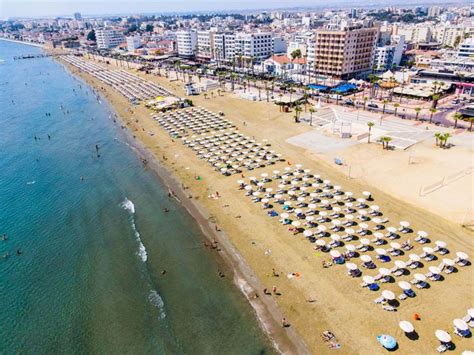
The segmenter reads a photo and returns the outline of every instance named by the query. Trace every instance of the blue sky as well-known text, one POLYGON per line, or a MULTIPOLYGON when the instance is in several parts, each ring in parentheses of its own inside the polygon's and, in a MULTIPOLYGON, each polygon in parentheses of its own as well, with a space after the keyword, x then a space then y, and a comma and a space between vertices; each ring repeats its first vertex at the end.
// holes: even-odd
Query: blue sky
MULTIPOLYGON (((0 0, 0 18, 24 16, 32 16, 36 17, 50 15, 68 15, 77 11, 86 14, 129 13, 141 12, 198 11, 211 11, 231 9, 246 9, 272 7, 291 7, 299 5, 313 6, 327 2, 323 0, 239 0, 142 0, 135 1, 131 0, 100 0, 98 1, 88 0, 0 0)), ((332 0, 333 3, 343 1, 341 0, 332 0)))

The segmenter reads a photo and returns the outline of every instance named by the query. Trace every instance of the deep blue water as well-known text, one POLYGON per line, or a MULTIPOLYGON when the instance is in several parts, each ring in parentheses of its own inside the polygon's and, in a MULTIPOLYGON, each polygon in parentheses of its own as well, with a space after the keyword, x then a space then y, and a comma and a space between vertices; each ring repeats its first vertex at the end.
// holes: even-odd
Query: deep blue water
POLYGON ((0 235, 6 233, 9 239, 0 243, 0 298, 2 306, 0 320, 0 353, 118 353, 257 354, 273 351, 257 325, 252 310, 228 278, 220 279, 216 271, 226 269, 220 259, 209 250, 202 247, 203 236, 195 222, 183 208, 168 198, 167 191, 151 172, 144 170, 140 161, 126 145, 118 124, 110 118, 111 112, 105 103, 99 103, 90 88, 67 72, 60 64, 49 58, 13 61, 13 55, 40 53, 38 48, 0 41, 0 105, 0 235), (162 212, 165 207, 170 209, 169 213, 162 212))

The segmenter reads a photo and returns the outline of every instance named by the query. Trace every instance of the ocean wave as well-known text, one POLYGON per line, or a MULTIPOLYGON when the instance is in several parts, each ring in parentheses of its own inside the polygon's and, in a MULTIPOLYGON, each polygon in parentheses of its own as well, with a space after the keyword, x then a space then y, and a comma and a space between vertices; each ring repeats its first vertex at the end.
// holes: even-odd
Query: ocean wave
POLYGON ((163 319, 167 316, 166 315, 164 308, 164 302, 163 300, 156 290, 151 290, 149 295, 148 298, 149 302, 158 309, 159 313, 159 319, 163 319))
POLYGON ((147 251, 141 239, 140 234, 136 226, 135 221, 135 206, 132 201, 131 201, 126 198, 125 199, 120 205, 123 209, 127 210, 130 214, 130 223, 136 239, 139 245, 137 254, 143 262, 147 262, 147 251))

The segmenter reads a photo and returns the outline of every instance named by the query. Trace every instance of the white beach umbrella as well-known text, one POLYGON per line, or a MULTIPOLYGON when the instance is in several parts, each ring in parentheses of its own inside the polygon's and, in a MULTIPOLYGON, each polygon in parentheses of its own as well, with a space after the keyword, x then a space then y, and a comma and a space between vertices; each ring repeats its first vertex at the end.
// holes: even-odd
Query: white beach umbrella
POLYGON ((418 256, 420 255, 414 254, 409 254, 409 259, 415 262, 418 262, 422 259, 418 256))
POLYGON ((428 235, 428 233, 424 231, 419 231, 418 230, 417 235, 422 238, 426 238, 428 235))
POLYGON ((306 230, 305 229, 303 233, 306 237, 310 237, 314 234, 313 233, 311 230, 307 229, 306 230))
POLYGON ((435 333, 436 338, 440 341, 446 343, 452 342, 451 341, 451 337, 446 331, 440 330, 436 330, 435 333))
POLYGON ((426 280, 426 276, 425 275, 420 273, 416 273, 415 275, 414 273, 414 278, 419 281, 424 281, 426 280))
POLYGON ((382 239, 384 238, 384 234, 380 232, 375 232, 374 235, 375 238, 378 239, 382 239))
POLYGON ((391 272, 389 269, 385 268, 379 268, 379 273, 383 276, 388 276, 392 273, 391 272))
POLYGON ((474 318, 474 308, 470 308, 469 310, 468 308, 467 314, 472 318, 474 318))
POLYGON ((371 195, 371 193, 367 191, 363 191, 362 194, 367 197, 370 197, 371 195))
POLYGON ((351 228, 346 228, 345 231, 348 235, 353 235, 355 232, 355 230, 351 228))
POLYGON ((387 290, 383 290, 385 291, 382 291, 382 297, 383 297, 387 300, 394 300, 395 298, 395 294, 391 291, 387 290))
POLYGON ((360 257, 361 261, 363 261, 365 263, 371 262, 372 260, 372 258, 368 255, 363 255, 360 257))
POLYGON ((260 194, 260 192, 256 191, 257 192, 253 192, 252 195, 255 196, 259 196, 260 194))
POLYGON ((434 252, 433 248, 426 246, 421 249, 427 254, 433 254, 434 252))
POLYGON ((365 283, 368 284, 373 284, 375 281, 373 277, 368 275, 364 275, 366 276, 362 276, 364 277, 362 278, 365 283))
POLYGON ((406 228, 410 226, 410 223, 407 221, 401 221, 400 224, 403 228, 406 228))
POLYGON ((349 214, 344 217, 349 221, 353 220, 354 218, 355 217, 351 214, 349 214))
POLYGON ((453 325, 458 329, 462 331, 468 330, 468 328, 469 328, 467 323, 461 319, 454 319, 453 321, 453 325))
POLYGON ((265 191, 268 192, 272 192, 273 190, 273 188, 266 188, 265 191))
POLYGON ((328 229, 326 227, 322 225, 318 225, 317 228, 320 232, 324 232, 328 229))
POLYGON ((321 217, 326 217, 328 213, 324 211, 320 211, 319 214, 321 217))
POLYGON ((456 255, 459 259, 464 260, 468 260, 469 256, 466 253, 462 252, 457 252, 456 255))
POLYGON ((298 221, 294 221, 291 223, 294 227, 298 227, 301 226, 301 223, 298 221))
POLYGON ((302 211, 301 209, 295 209, 294 212, 297 216, 299 214, 303 212, 302 211))
POLYGON ((345 245, 346 250, 351 251, 349 252, 354 252, 356 248, 355 245, 350 244, 346 244, 348 245, 345 245))
POLYGON ((414 326, 408 321, 407 321, 404 320, 399 322, 399 327, 406 333, 412 333, 414 330, 414 326))
POLYGON ((284 205, 291 206, 292 205, 292 201, 286 201, 285 200, 284 205))
POLYGON ((380 207, 377 205, 371 205, 370 208, 372 211, 379 211, 380 207))
POLYGON ((406 263, 404 261, 400 260, 395 260, 394 264, 396 264, 394 265, 400 269, 402 269, 406 268, 406 263))
POLYGON ((372 222, 376 224, 381 224, 382 222, 381 218, 377 217, 376 217, 372 219, 372 222))
POLYGON ((330 237, 332 240, 338 242, 336 241, 340 241, 341 237, 340 236, 336 234, 332 234, 330 237))
POLYGON ((335 226, 339 226, 341 223, 341 221, 336 219, 334 221, 333 219, 331 223, 335 226))
POLYGON ((356 264, 352 263, 346 263, 346 268, 349 270, 357 270, 358 268, 356 264))
POLYGON ((286 219, 289 218, 289 214, 287 213, 281 213, 280 216, 282 219, 286 219))
POLYGON ((370 240, 366 238, 361 238, 360 241, 361 244, 365 246, 369 245, 370 244, 370 240))
POLYGON ((399 287, 403 290, 410 290, 411 288, 411 287, 410 283, 409 283, 405 281, 402 281, 398 282, 399 287))
POLYGON ((427 269, 433 274, 439 275, 441 272, 441 270, 437 267, 435 266, 431 266, 427 269))
POLYGON ((444 265, 452 267, 452 265, 453 267, 455 263, 454 260, 453 260, 449 258, 443 258, 442 262, 443 262, 444 265))
POLYGON ((316 244, 319 246, 323 246, 327 243, 322 239, 318 239, 317 241, 316 239, 316 244))
POLYGON ((391 242, 390 245, 392 248, 397 250, 401 248, 401 245, 399 243, 395 242, 391 242))
POLYGON ((279 170, 273 170, 273 174, 277 175, 281 173, 280 172, 279 170))
POLYGON ((435 241, 435 245, 438 247, 443 249, 446 248, 447 244, 445 241, 441 241, 437 240, 439 241, 435 241))
POLYGON ((260 201, 263 203, 268 203, 269 201, 269 199, 265 198, 264 198, 260 201))
POLYGON ((243 184, 244 182, 244 180, 238 180, 237 183, 239 184, 243 184))
POLYGON ((315 204, 310 204, 309 203, 308 208, 312 209, 316 209, 317 207, 317 205, 315 204))
POLYGON ((377 248, 376 250, 375 248, 375 252, 379 255, 386 255, 387 253, 387 251, 386 250, 381 248, 377 248))
POLYGON ((394 227, 389 227, 388 226, 387 231, 391 233, 396 233, 397 231, 398 230, 394 227))
POLYGON ((360 223, 359 226, 361 229, 366 230, 369 228, 368 224, 364 223, 360 223))
POLYGON ((274 197, 274 199, 278 200, 278 199, 282 198, 282 195, 280 194, 275 194, 274 197))
POLYGON ((252 186, 248 185, 247 185, 243 188, 246 190, 251 190, 252 188, 252 186))
POLYGON ((305 219, 306 221, 310 222, 314 220, 314 216, 306 216, 305 219))
POLYGON ((330 254, 333 258, 337 258, 341 257, 341 253, 339 251, 335 250, 331 250, 330 253, 330 254))

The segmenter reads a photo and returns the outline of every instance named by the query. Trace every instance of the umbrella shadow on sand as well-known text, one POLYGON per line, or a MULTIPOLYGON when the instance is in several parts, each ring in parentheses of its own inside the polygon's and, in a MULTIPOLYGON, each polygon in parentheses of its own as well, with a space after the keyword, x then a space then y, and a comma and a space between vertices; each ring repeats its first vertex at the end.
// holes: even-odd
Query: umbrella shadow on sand
POLYGON ((418 332, 414 331, 410 333, 405 333, 406 337, 411 340, 414 341, 418 340, 419 338, 418 332))

